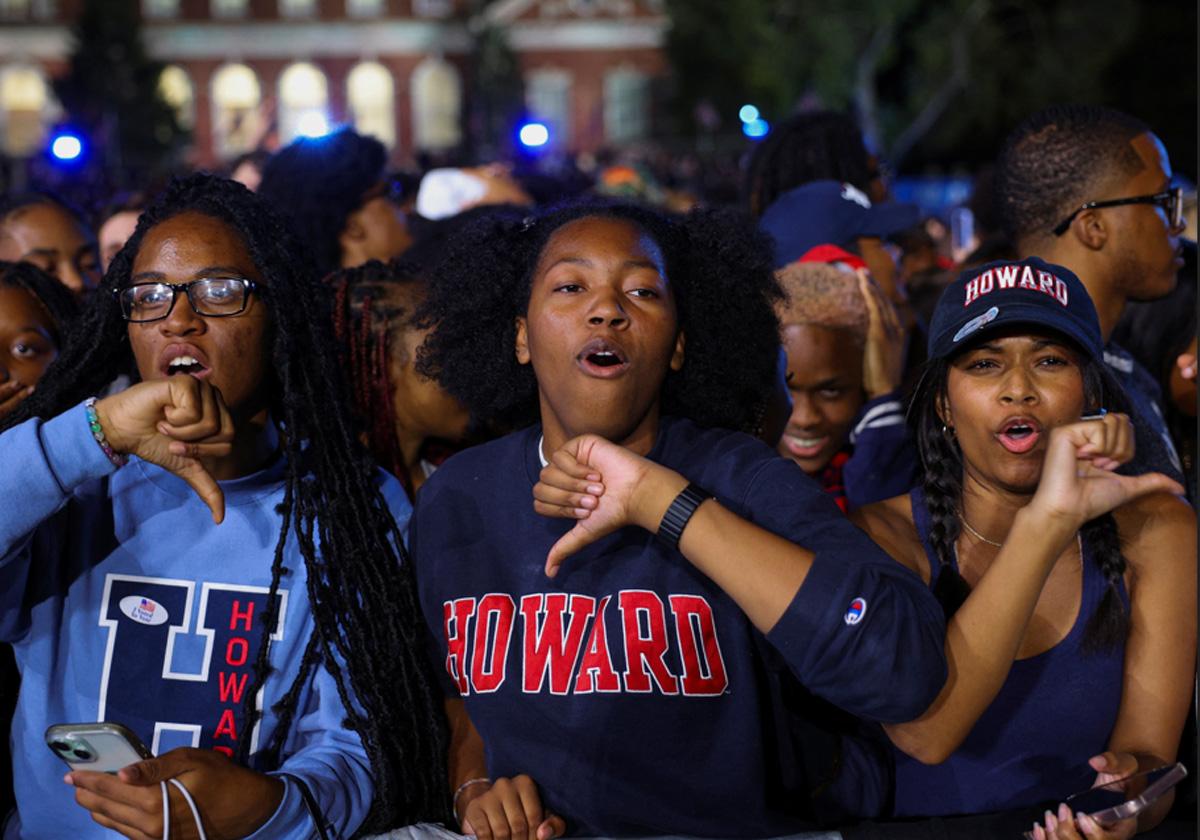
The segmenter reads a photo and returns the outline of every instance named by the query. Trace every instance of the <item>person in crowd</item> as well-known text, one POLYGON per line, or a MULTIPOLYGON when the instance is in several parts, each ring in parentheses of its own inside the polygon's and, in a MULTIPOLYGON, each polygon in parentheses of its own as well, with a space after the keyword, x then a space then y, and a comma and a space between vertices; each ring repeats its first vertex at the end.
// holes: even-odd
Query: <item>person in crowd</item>
POLYGON ((409 261, 384 264, 373 261, 354 268, 342 269, 329 280, 334 290, 334 328, 344 369, 348 372, 356 412, 365 429, 367 444, 377 462, 400 479, 410 499, 468 432, 469 413, 462 403, 447 394, 437 382, 415 371, 416 353, 429 332, 414 323, 415 314, 427 296, 423 269, 409 261))
POLYGON ((409 536, 423 607, 451 693, 464 704, 470 731, 486 745, 487 764, 458 762, 456 810, 464 830, 479 837, 548 837, 562 830, 601 835, 771 836, 880 811, 888 794, 887 761, 846 716, 902 721, 924 709, 944 680, 941 614, 928 591, 845 520, 832 500, 797 467, 739 429, 747 426, 776 376, 779 328, 771 306, 779 297, 767 244, 746 218, 730 211, 698 211, 679 219, 643 207, 589 201, 538 212, 495 216, 461 234, 439 270, 423 314, 433 328, 417 364, 481 417, 509 417, 521 430, 450 458, 419 493, 409 536))
POLYGON ((132 234, 136 227, 138 217, 146 205, 146 195, 139 192, 121 193, 113 199, 102 215, 102 220, 98 229, 98 242, 102 269, 106 271, 115 256, 132 234))
POLYGON ((230 162, 228 169, 230 179, 242 184, 252 191, 256 191, 261 183, 264 169, 271 156, 270 152, 265 148, 260 147, 240 155, 230 162))
POLYGON ((903 493, 915 483, 917 465, 914 450, 905 429, 903 400, 898 391, 902 373, 904 336, 894 309, 862 268, 854 272, 840 262, 795 262, 776 272, 787 299, 776 306, 787 356, 787 380, 793 407, 785 432, 777 445, 780 454, 794 461, 832 495, 844 511, 903 493))
MULTIPOLYGON (((965 272, 946 290, 931 323, 929 363, 910 409, 923 470, 921 485, 909 494, 860 509, 853 517, 888 553, 925 580, 947 610, 946 653, 951 675, 934 703, 912 722, 884 725, 896 749, 895 810, 898 816, 939 816, 1025 809, 1174 760, 1190 699, 1196 652, 1196 524, 1178 484, 1160 473, 1123 476, 1114 471, 1133 456, 1135 436, 1119 389, 1103 361, 1103 340, 1097 315, 1084 286, 1068 269, 1031 258, 1018 262, 999 262, 965 272)), ((1164 818, 1169 797, 1134 821, 1106 829, 1061 807, 1046 813, 1034 836, 1124 837, 1164 818)))
POLYGON ((334 347, 326 296, 282 223, 265 202, 232 181, 198 174, 175 182, 144 213, 68 342, 35 391, 4 423, 0 496, 23 499, 0 513, 0 638, 13 644, 23 679, 12 734, 17 806, 4 837, 99 836, 102 826, 132 838, 198 836, 176 781, 190 791, 209 837, 306 838, 322 832, 344 836, 445 814, 447 794, 441 699, 427 670, 415 589, 399 534, 411 510, 398 483, 375 468, 355 437, 334 347), (99 720, 123 723, 157 756, 111 774, 65 769, 42 741, 48 724, 99 720), (135 368, 141 381, 100 401, 90 398, 122 369, 135 368))
POLYGON ((78 314, 78 301, 60 282, 30 263, 9 263, 0 261, 0 422, 31 394, 44 372, 58 355, 67 331, 78 314))
MULTIPOLYGON (((32 264, 0 262, 0 422, 31 394, 46 369, 57 356, 65 335, 78 313, 78 301, 61 283, 32 264)), ((3 644, 0 653, 0 731, 8 731, 15 705, 19 679, 10 647, 3 644)), ((0 813, 7 813, 13 806, 11 767, 9 743, 5 737, 0 744, 0 813)))
POLYGON ((0 198, 0 260, 11 262, 23 261, 32 263, 55 277, 76 295, 81 295, 99 285, 101 274, 96 238, 79 212, 45 191, 10 195, 0 198))
POLYGON ((324 276, 340 267, 354 267, 373 259, 385 262, 402 254, 412 243, 396 182, 387 175, 387 151, 380 141, 345 128, 322 138, 300 138, 274 154, 266 164, 257 190, 285 216, 302 242, 306 243, 319 275, 324 276))
POLYGON ((1020 257, 1037 256, 1070 269, 1083 282, 1096 307, 1105 344, 1104 357, 1129 397, 1139 446, 1130 470, 1163 472, 1182 482, 1181 465, 1165 426, 1158 383, 1128 352, 1110 339, 1128 300, 1154 300, 1171 293, 1181 266, 1182 190, 1171 187, 1172 171, 1167 151, 1157 136, 1139 119, 1099 106, 1066 105, 1050 107, 1029 117, 1009 135, 999 156, 995 174, 995 193, 1002 222, 1020 257))

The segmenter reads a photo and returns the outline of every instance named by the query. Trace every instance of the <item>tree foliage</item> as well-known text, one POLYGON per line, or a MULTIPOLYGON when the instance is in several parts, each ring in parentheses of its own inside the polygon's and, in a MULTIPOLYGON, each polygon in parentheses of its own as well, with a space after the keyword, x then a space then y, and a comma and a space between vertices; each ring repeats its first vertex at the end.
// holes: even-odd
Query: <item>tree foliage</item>
MULTIPOLYGON (((708 102, 722 115, 724 131, 736 130, 738 105, 753 101, 769 119, 778 119, 802 108, 816 106, 850 110, 859 117, 871 142, 897 165, 949 159, 973 163, 991 158, 999 139, 1023 116, 1050 103, 1068 101, 1095 102, 1124 108, 1157 125, 1157 115, 1139 112, 1139 101, 1123 102, 1105 82, 1130 52, 1142 52, 1147 63, 1162 45, 1136 43, 1151 17, 1192 23, 1180 27, 1180 44, 1194 58, 1195 9, 1175 0, 842 0, 666 0, 671 23, 666 48, 675 73, 675 114, 680 130, 702 132, 694 117, 698 103, 708 102)), ((1137 78, 1195 118, 1195 75, 1180 80, 1173 98, 1160 83, 1167 80, 1143 73, 1137 78)))
POLYGON ((96 163, 115 186, 144 182, 174 167, 190 136, 178 122, 173 109, 159 94, 158 83, 164 65, 148 56, 142 42, 138 4, 123 0, 87 0, 72 30, 73 46, 67 73, 54 82, 54 91, 73 124, 88 135, 96 163))

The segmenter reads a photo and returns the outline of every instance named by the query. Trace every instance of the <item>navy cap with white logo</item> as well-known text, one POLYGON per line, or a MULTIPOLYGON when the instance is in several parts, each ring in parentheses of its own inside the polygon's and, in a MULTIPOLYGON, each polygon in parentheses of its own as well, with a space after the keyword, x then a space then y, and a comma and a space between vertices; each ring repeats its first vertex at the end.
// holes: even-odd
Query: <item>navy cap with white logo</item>
POLYGON ((946 358, 954 355, 981 335, 1012 325, 1041 326, 1065 335, 1079 345, 1084 352, 1097 359, 1102 358, 1103 344, 1097 312, 1085 288, 1076 275, 1064 267, 1033 257, 1018 261, 1000 261, 973 268, 963 273, 945 289, 933 313, 929 329, 928 352, 929 358, 946 358))

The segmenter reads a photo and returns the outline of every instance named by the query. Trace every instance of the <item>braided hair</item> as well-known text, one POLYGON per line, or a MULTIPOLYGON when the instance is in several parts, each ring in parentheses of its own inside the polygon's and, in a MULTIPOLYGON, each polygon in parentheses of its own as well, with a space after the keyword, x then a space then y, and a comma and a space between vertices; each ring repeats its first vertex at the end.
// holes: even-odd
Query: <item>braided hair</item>
POLYGON ((771 245, 744 214, 726 210, 698 210, 680 218, 638 205, 594 199, 551 207, 528 217, 513 209, 499 209, 480 217, 451 242, 434 271, 428 299, 417 315, 421 326, 433 328, 417 355, 417 371, 438 380, 446 391, 466 405, 476 421, 495 422, 514 428, 534 423, 538 416, 537 383, 531 366, 519 364, 515 358, 516 318, 526 313, 536 261, 553 233, 568 223, 588 217, 626 220, 647 234, 660 248, 678 308, 680 326, 688 340, 682 370, 666 374, 661 412, 690 418, 700 425, 751 431, 774 384, 780 340, 773 304, 783 297, 772 272, 771 245))
MULTIPOLYGON (((315 630, 306 648, 296 679, 273 709, 279 720, 268 742, 254 760, 256 768, 276 769, 305 683, 320 663, 331 673, 347 716, 346 725, 359 735, 370 762, 376 797, 361 831, 370 833, 421 820, 449 818, 445 726, 441 711, 441 696, 426 661, 415 586, 399 530, 375 482, 374 465, 356 437, 330 327, 328 295, 299 256, 290 234, 266 202, 239 184, 203 173, 176 180, 140 217, 136 231, 111 264, 104 286, 113 290, 129 283, 132 265, 146 234, 157 225, 184 212, 201 213, 222 221, 239 234, 266 281, 257 290, 272 314, 272 381, 265 382, 272 416, 280 429, 286 461, 280 535, 274 551, 270 588, 253 677, 244 705, 247 732, 259 718, 254 699, 269 675, 268 640, 278 616, 278 594, 287 544, 292 540, 303 558, 315 630)), ((11 426, 29 417, 53 418, 133 367, 127 330, 114 295, 103 291, 93 296, 79 326, 34 393, 5 422, 11 426)), ((245 738, 235 759, 249 764, 249 738, 245 738)))
POLYGON ((23 289, 33 296, 51 319, 52 337, 57 347, 62 347, 65 336, 79 314, 79 303, 76 297, 54 277, 31 263, 0 261, 0 285, 23 289))
POLYGON ((759 218, 780 195, 803 184, 818 180, 835 180, 848 183, 869 195, 871 182, 877 175, 873 170, 860 128, 850 116, 839 112, 822 111, 796 115, 775 126, 767 137, 757 147, 750 161, 745 180, 745 195, 749 211, 759 218))
POLYGON ((368 448, 378 463, 401 480, 409 497, 413 496, 412 482, 397 437, 394 392, 389 370, 393 356, 404 351, 401 338, 405 324, 411 323, 415 314, 415 300, 424 294, 424 283, 413 270, 396 261, 386 264, 374 260, 357 267, 342 269, 325 279, 334 292, 333 324, 340 360, 349 377, 355 411, 366 435, 368 448))
MULTIPOLYGON (((953 563, 956 553, 955 545, 960 534, 964 466, 961 450, 952 430, 945 426, 937 408, 948 400, 948 379, 953 359, 933 359, 927 363, 911 399, 908 418, 917 446, 922 469, 921 485, 930 519, 929 538, 940 565, 933 591, 949 620, 970 594, 970 588, 953 563)), ((1126 568, 1114 517, 1107 513, 1086 523, 1080 532, 1083 547, 1107 582, 1106 591, 1096 612, 1091 616, 1085 629, 1083 644, 1085 652, 1099 652, 1113 649, 1124 640, 1128 627, 1128 616, 1120 597, 1118 588, 1126 568)), ((1121 389, 1103 363, 1079 351, 1087 413, 1099 408, 1126 413, 1129 408, 1121 389)))

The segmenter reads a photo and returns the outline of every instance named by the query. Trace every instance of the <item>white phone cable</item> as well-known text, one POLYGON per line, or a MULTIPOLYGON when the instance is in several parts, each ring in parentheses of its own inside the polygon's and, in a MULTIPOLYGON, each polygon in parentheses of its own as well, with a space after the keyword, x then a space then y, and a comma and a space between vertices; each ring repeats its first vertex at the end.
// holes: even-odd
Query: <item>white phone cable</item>
MULTIPOLYGON (((180 791, 191 811, 198 834, 200 840, 207 840, 198 808, 188 789, 177 779, 173 778, 168 781, 180 791)), ((169 840, 170 832, 170 814, 169 793, 166 780, 160 783, 162 793, 163 811, 163 835, 162 840, 169 840)))

